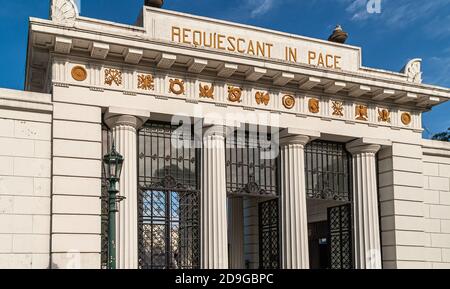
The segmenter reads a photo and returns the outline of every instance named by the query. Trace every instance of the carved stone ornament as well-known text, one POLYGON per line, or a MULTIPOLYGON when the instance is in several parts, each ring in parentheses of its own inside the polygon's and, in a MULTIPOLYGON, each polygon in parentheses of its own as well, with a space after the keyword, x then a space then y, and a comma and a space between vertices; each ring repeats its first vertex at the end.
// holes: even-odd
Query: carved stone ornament
POLYGON ((71 71, 71 75, 73 79, 80 82, 86 80, 87 76, 87 72, 85 68, 81 66, 74 66, 71 71))
POLYGON ((407 81, 415 83, 422 83, 422 79, 421 64, 422 60, 420 59, 411 59, 405 66, 402 70, 401 72, 405 74, 406 74, 407 80, 407 81))
POLYGON ((295 105, 295 98, 291 95, 285 95, 282 100, 283 106, 287 109, 292 109, 295 105))
POLYGON ((343 111, 344 110, 343 103, 340 101, 333 101, 332 104, 333 113, 331 113, 335 116, 339 116, 342 117, 344 116, 343 111))
POLYGON ((390 115, 390 111, 387 109, 378 109, 378 121, 381 122, 385 122, 390 123, 391 121, 390 115))
POLYGON ((230 86, 228 88, 228 97, 229 101, 234 102, 241 102, 242 93, 242 89, 238 87, 230 86))
POLYGON ((138 89, 147 90, 153 90, 154 88, 154 79, 152 75, 150 74, 141 74, 139 75, 138 76, 138 89))
POLYGON ((320 110, 319 100, 315 98, 310 98, 308 102, 309 111, 312 113, 318 113, 320 110))
POLYGON ((51 5, 51 20, 60 24, 73 25, 75 21, 79 14, 79 10, 74 0, 52 0, 51 5))
POLYGON ((403 124, 407 126, 410 125, 410 124, 412 120, 410 113, 404 112, 401 116, 401 120, 403 124))
POLYGON ((170 79, 169 81, 170 83, 169 88, 169 92, 174 93, 172 94, 180 95, 185 93, 185 90, 184 81, 179 79, 170 79))
POLYGON ((368 119, 368 107, 365 105, 356 105, 355 112, 356 116, 356 120, 365 121, 369 120, 368 119))
POLYGON ((269 104, 270 100, 270 96, 268 92, 262 92, 258 91, 260 92, 256 92, 255 97, 256 102, 259 106, 259 104, 263 104, 267 106, 269 104))
POLYGON ((199 96, 203 98, 209 98, 214 99, 214 85, 209 86, 208 84, 202 85, 203 84, 199 84, 199 96))
POLYGON ((121 86, 122 84, 122 73, 120 70, 116 69, 105 69, 105 84, 109 85, 111 87, 114 82, 117 86, 121 86))

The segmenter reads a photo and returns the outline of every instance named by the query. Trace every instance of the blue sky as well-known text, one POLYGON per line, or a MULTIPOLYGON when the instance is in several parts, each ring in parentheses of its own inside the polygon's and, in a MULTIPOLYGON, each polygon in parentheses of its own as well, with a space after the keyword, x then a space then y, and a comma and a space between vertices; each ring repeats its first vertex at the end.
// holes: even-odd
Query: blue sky
MULTIPOLYGON (((363 48, 363 66, 399 71, 409 59, 418 57, 423 59, 424 83, 450 87, 450 0, 381 0, 381 13, 368 14, 366 7, 367 2, 376 0, 165 0, 167 9, 263 27, 317 38, 326 39, 336 24, 341 24, 350 35, 348 43, 363 48)), ((23 89, 27 39, 28 17, 48 18, 50 0, 0 0, 0 34, 3 40, 0 49, 0 87, 19 89, 23 89)), ((81 14, 85 16, 129 24, 133 24, 143 4, 144 0, 81 0, 81 14)), ((446 130, 450 125, 450 101, 424 114, 423 124, 426 129, 424 136, 446 130)))

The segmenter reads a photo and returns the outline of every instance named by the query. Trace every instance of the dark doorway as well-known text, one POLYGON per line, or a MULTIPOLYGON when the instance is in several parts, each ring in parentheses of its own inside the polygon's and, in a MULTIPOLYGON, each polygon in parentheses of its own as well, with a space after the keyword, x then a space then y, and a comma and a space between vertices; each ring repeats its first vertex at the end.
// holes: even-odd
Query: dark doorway
POLYGON ((330 267, 329 249, 328 246, 329 245, 328 238, 328 224, 327 220, 322 222, 311 223, 308 225, 309 237, 309 247, 310 269, 329 269, 330 267))

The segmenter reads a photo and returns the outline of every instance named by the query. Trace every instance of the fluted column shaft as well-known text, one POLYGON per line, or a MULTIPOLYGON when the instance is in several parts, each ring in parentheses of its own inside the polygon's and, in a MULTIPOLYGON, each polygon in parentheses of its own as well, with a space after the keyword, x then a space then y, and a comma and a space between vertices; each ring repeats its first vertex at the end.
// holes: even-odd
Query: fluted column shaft
POLYGON ((223 126, 214 126, 206 129, 203 136, 202 181, 201 204, 201 267, 204 269, 228 269, 228 249, 227 226, 227 204, 226 183, 225 160, 225 134, 223 126))
POLYGON ((229 205, 229 217, 230 223, 229 228, 230 250, 230 269, 244 269, 244 221, 243 198, 230 198, 228 203, 229 205))
POLYGON ((382 269, 381 256, 380 227, 379 222, 378 197, 377 188, 376 154, 380 148, 380 145, 362 145, 354 147, 346 147, 353 156, 352 160, 353 176, 353 192, 354 212, 353 216, 354 230, 355 266, 358 269, 382 269))
POLYGON ((282 266, 283 269, 309 269, 308 229, 305 180, 304 157, 304 148, 310 137, 297 135, 281 139, 281 214, 282 266))
POLYGON ((116 230, 117 254, 117 269, 136 269, 138 266, 138 242, 137 197, 137 129, 142 125, 142 121, 137 117, 126 115, 113 116, 105 120, 112 131, 113 138, 118 152, 123 155, 124 161, 119 186, 119 195, 127 198, 119 203, 118 221, 116 230))

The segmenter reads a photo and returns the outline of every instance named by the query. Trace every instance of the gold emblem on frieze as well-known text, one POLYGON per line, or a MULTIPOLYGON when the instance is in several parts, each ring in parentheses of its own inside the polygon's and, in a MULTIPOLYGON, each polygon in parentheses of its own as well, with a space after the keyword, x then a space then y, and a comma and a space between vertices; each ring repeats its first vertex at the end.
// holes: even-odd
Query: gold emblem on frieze
POLYGON ((292 109, 295 105, 295 98, 291 95, 285 95, 282 99, 283 106, 287 109, 292 109))
POLYGON ((262 92, 258 91, 260 92, 256 92, 255 97, 256 102, 259 106, 259 104, 263 104, 267 106, 269 104, 270 100, 270 96, 268 92, 262 92))
POLYGON ((73 79, 77 81, 82 81, 86 80, 87 76, 87 72, 85 68, 81 66, 76 66, 72 68, 71 73, 73 79))
POLYGON ((378 121, 381 122, 385 122, 390 123, 391 121, 390 115, 390 111, 386 109, 378 109, 378 121))
POLYGON ((199 96, 203 98, 209 98, 214 99, 214 85, 209 86, 208 84, 202 85, 203 84, 199 84, 199 96))
POLYGON ((153 75, 149 74, 139 74, 138 77, 138 89, 147 90, 153 90, 154 88, 154 79, 153 75))
POLYGON ((185 90, 184 81, 179 79, 170 79, 169 81, 170 83, 169 88, 169 92, 178 95, 184 94, 185 90))
POLYGON ((114 83, 118 86, 120 86, 122 83, 122 73, 120 70, 116 69, 105 69, 105 84, 106 84, 110 86, 114 83))
POLYGON ((308 102, 309 111, 312 113, 318 113, 320 111, 320 107, 319 100, 315 98, 310 98, 308 102))
POLYGON ((228 88, 228 97, 229 101, 234 102, 241 102, 242 93, 242 89, 238 87, 230 86, 228 88))
POLYGON ((333 101, 332 103, 332 107, 333 111, 332 115, 337 116, 343 117, 344 116, 343 112, 344 108, 343 103, 340 101, 333 101))
POLYGON ((410 124, 412 120, 410 113, 409 113, 406 112, 401 115, 401 120, 403 124, 407 126, 410 125, 410 124))
POLYGON ((355 112, 356 116, 356 120, 365 121, 369 120, 368 119, 368 107, 365 105, 356 105, 355 112))

